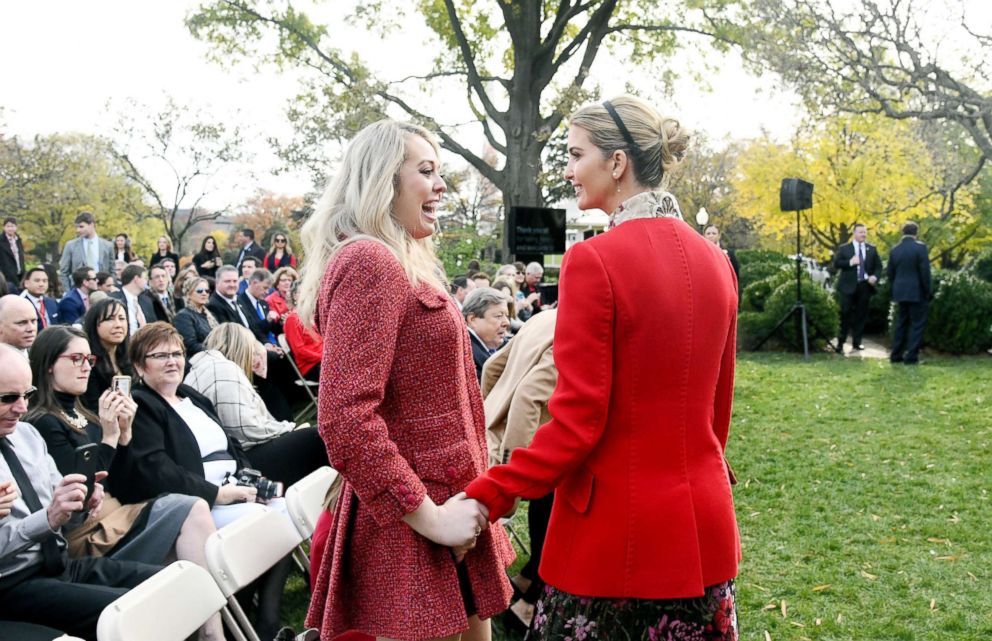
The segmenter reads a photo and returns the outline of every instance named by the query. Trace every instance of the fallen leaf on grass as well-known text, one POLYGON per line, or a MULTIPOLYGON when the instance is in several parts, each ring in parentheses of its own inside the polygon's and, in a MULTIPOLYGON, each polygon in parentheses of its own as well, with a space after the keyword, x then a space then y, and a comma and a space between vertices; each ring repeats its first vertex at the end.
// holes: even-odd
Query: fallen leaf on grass
POLYGON ((935 557, 935 560, 946 561, 955 561, 959 559, 959 556, 955 555, 948 555, 946 556, 939 556, 935 557))
POLYGON ((838 624, 842 623, 843 619, 843 615, 842 614, 838 614, 836 621, 838 624))
POLYGON ((833 585, 831 584, 822 584, 815 586, 812 588, 812 592, 820 592, 824 591, 828 589, 833 585))
POLYGON ((820 618, 815 618, 814 622, 816 626, 821 626, 822 624, 822 619, 820 618))
POLYGON ((876 575, 874 575, 863 570, 860 571, 861 576, 862 576, 867 579, 873 581, 877 579, 879 577, 876 575))
POLYGON ((771 636, 767 630, 764 632, 765 641, 772 641, 772 640, 771 636))
POLYGON ((787 618, 787 604, 784 598, 781 602, 780 606, 781 614, 783 618, 787 618))
POLYGON ((930 537, 926 540, 933 543, 938 543, 945 544, 949 546, 952 545, 949 539, 945 539, 934 537, 930 537))
POLYGON ((790 621, 790 624, 796 627, 801 628, 805 628, 805 625, 799 622, 794 621, 790 621))
POLYGON ((936 601, 935 599, 931 599, 930 604, 930 610, 932 611, 936 610, 936 601))
POLYGON ((773 602, 768 604, 763 607, 763 610, 774 610, 778 608, 778 605, 773 602))
POLYGON ((973 581, 977 581, 978 580, 976 575, 969 571, 967 574, 973 581))

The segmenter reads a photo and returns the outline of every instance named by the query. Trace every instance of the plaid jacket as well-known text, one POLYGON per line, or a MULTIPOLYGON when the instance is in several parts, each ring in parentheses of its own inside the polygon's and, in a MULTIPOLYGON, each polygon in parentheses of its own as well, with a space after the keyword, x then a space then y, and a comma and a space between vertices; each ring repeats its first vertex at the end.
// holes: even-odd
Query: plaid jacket
POLYGON ((236 440, 247 450, 261 443, 266 442, 294 429, 294 422, 275 420, 245 374, 236 364, 226 358, 218 350, 205 350, 194 355, 190 360, 191 368, 183 382, 203 395, 213 403, 223 427, 230 437, 236 440))

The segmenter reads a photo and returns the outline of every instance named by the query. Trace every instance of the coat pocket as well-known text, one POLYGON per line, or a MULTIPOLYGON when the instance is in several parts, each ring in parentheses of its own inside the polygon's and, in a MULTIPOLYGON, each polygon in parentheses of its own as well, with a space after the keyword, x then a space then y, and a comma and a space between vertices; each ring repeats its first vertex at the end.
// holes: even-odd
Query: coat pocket
POLYGON ((595 477, 585 466, 580 466, 561 483, 556 494, 566 501, 572 509, 581 514, 588 510, 592 495, 595 477))
POLYGON ((414 468, 423 482, 431 499, 440 504, 464 488, 477 474, 469 443, 463 440, 446 447, 419 452, 414 457, 414 468))
POLYGON ((433 309, 444 308, 448 302, 448 296, 444 293, 425 283, 422 283, 414 288, 414 294, 421 304, 428 308, 433 309))

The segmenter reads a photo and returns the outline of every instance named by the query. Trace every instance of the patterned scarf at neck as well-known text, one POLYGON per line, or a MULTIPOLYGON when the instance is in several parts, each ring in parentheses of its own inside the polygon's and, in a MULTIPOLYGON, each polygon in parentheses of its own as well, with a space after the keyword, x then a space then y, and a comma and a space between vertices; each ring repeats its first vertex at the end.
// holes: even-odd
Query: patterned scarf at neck
POLYGON ((675 197, 667 191, 661 191, 655 192, 647 191, 636 194, 620 204, 614 212, 610 215, 608 229, 611 229, 628 220, 643 218, 674 217, 683 220, 681 210, 675 197))

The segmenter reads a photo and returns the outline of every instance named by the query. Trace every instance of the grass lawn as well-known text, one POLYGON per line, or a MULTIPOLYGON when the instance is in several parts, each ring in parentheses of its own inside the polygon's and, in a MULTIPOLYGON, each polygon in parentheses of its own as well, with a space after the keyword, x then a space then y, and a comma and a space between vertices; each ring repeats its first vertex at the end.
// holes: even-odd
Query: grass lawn
MULTIPOLYGON (((989 494, 992 477, 992 358, 933 358, 916 368, 823 355, 806 364, 794 355, 745 353, 739 360, 734 418, 727 454, 741 482, 734 489, 744 557, 737 586, 743 640, 975 640, 992 638, 992 512, 989 494)), ((287 616, 299 626, 307 602, 304 588, 297 581, 287 595, 287 616)))

